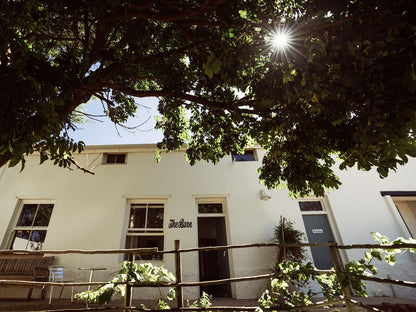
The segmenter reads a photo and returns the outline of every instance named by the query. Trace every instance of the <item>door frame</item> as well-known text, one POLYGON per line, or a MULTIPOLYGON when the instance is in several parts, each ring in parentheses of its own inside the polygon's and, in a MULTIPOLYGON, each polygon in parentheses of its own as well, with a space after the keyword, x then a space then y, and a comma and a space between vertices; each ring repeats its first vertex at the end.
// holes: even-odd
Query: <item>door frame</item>
MULTIPOLYGON (((225 226, 225 230, 227 245, 231 245, 231 238, 230 234, 229 225, 227 201, 225 197, 219 196, 211 196, 207 197, 203 196, 199 197, 195 197, 195 207, 197 215, 197 219, 207 217, 220 217, 224 218, 225 226), (222 213, 199 213, 198 204, 203 204, 206 203, 222 203, 222 213)), ((228 266, 230 278, 234 276, 232 256, 232 250, 228 250, 228 266)), ((231 293, 231 298, 235 298, 235 287, 234 283, 230 283, 231 293)), ((198 259, 197 268, 198 266, 197 274, 198 282, 200 279, 199 254, 198 259)), ((197 242, 199 242, 198 227, 197 229, 197 242)), ((200 295, 200 287, 198 287, 198 292, 200 295)))

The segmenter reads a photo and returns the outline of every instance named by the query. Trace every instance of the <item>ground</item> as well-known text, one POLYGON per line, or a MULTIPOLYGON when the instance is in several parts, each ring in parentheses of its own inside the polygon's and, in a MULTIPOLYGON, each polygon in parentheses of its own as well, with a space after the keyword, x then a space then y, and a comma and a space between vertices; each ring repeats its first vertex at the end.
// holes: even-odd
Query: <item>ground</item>
MULTIPOLYGON (((18 311, 55 311, 60 312, 69 311, 88 311, 84 302, 77 301, 71 304, 71 301, 66 299, 57 299, 53 300, 51 305, 48 304, 48 300, 44 299, 44 300, 35 299, 30 301, 22 300, 12 300, 0 299, 0 311, 5 311, 9 312, 18 311)), ((373 297, 371 298, 355 298, 364 303, 383 309, 383 311, 400 311, 407 312, 416 311, 416 298, 413 300, 388 297, 373 297)), ((213 299, 212 303, 214 307, 252 307, 246 310, 253 310, 253 308, 258 306, 257 300, 246 300, 224 299, 213 299)), ((121 300, 116 300, 105 306, 106 307, 105 311, 118 312, 123 312, 121 307, 123 303, 121 300)), ((149 308, 155 307, 155 301, 134 301, 132 305, 139 308, 143 304, 149 308)), ((367 310, 362 308, 356 308, 355 312, 363 312, 367 310)), ((88 305, 92 308, 98 308, 99 306, 95 304, 93 305, 88 305)), ((327 311, 329 310, 316 309, 313 311, 327 311)), ((340 311, 346 311, 346 309, 341 307, 340 311)))

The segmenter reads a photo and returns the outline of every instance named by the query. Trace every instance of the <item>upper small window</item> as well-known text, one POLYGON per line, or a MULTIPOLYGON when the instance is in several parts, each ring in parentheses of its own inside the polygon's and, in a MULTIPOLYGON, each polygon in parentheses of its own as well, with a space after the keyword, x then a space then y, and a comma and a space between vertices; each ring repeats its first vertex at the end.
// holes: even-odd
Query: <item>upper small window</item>
POLYGON ((126 154, 124 153, 116 153, 112 154, 108 153, 110 154, 104 154, 104 163, 109 164, 125 164, 126 162, 126 154))
POLYGON ((255 151, 253 150, 246 150, 245 149, 244 154, 232 154, 232 160, 237 162, 250 161, 254 161, 256 160, 255 155, 255 151))
POLYGON ((299 201, 300 210, 303 211, 323 211, 323 209, 321 201, 299 201))
POLYGON ((201 213, 223 213, 223 210, 222 203, 199 203, 198 206, 198 212, 201 213))

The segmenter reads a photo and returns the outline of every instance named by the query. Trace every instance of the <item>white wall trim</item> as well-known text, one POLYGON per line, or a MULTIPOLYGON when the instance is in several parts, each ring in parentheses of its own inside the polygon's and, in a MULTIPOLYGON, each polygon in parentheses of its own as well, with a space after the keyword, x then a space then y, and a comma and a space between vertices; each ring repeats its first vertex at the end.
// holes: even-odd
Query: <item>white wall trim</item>
POLYGON ((391 196, 386 194, 383 198, 396 224, 402 234, 403 237, 411 237, 411 235, 407 228, 407 227, 398 210, 391 196))
POLYGON ((173 195, 168 195, 164 194, 166 195, 123 195, 124 198, 127 198, 127 200, 136 200, 134 199, 140 200, 153 199, 166 200, 173 197, 171 196, 173 195))
POLYGON ((190 196, 197 198, 198 203, 203 201, 200 201, 208 198, 217 199, 224 199, 226 197, 230 197, 230 194, 193 194, 190 196))

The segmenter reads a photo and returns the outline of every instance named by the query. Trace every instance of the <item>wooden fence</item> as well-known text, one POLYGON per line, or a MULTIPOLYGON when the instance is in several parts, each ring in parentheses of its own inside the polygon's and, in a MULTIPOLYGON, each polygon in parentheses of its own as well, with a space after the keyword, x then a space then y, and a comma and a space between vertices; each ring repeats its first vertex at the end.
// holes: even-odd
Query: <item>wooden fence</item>
MULTIPOLYGON (((163 254, 174 254, 175 260, 175 268, 176 282, 168 283, 143 283, 137 284, 127 280, 118 284, 126 284, 126 293, 123 306, 119 307, 125 311, 140 311, 144 309, 132 307, 132 289, 136 287, 175 287, 177 295, 177 307, 170 309, 173 311, 202 311, 207 310, 212 311, 216 310, 233 311, 255 311, 257 307, 249 307, 227 306, 203 308, 199 307, 184 307, 183 288, 188 287, 215 285, 226 283, 232 283, 265 279, 269 279, 273 277, 274 273, 253 276, 237 277, 218 280, 198 282, 186 282, 182 281, 181 262, 181 254, 186 253, 204 251, 225 250, 247 248, 274 247, 330 247, 331 255, 335 269, 342 272, 343 268, 339 254, 339 250, 358 249, 393 249, 416 248, 416 244, 379 245, 373 244, 339 245, 335 242, 315 244, 265 243, 223 246, 180 249, 180 241, 175 239, 175 249, 160 251, 155 248, 121 249, 107 250, 79 250, 73 249, 69 250, 39 251, 24 251, 0 250, 0 255, 9 254, 45 254, 49 255, 68 254, 128 254, 127 258, 131 261, 136 256, 142 255, 163 254)), ((306 307, 296 307, 289 309, 284 309, 293 311, 317 308, 332 305, 345 304, 348 311, 355 311, 354 306, 360 306, 370 310, 379 311, 379 310, 365 305, 352 299, 352 293, 348 287, 344 287, 342 290, 343 299, 331 301, 318 302, 306 307)), ((36 282, 13 280, 0 280, 0 286, 15 286, 19 287, 44 286, 101 286, 107 282, 73 282, 69 283, 49 282, 36 282)), ((372 277, 364 276, 357 276, 361 279, 381 283, 386 283, 394 285, 416 288, 416 282, 405 281, 372 277)), ((90 307, 87 311, 94 310, 105 310, 105 307, 95 308, 90 307)), ((317 273, 324 273, 329 272, 322 270, 316 270, 317 273)), ((275 306, 265 310, 278 310, 275 306)), ((153 312, 157 312, 161 310, 146 310, 153 312)), ((69 311, 76 311, 73 308, 69 311)), ((114 309, 113 306, 108 309, 114 309)), ((65 311, 61 309, 58 311, 65 311)))

